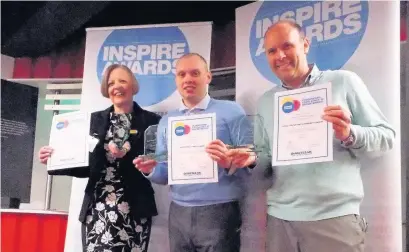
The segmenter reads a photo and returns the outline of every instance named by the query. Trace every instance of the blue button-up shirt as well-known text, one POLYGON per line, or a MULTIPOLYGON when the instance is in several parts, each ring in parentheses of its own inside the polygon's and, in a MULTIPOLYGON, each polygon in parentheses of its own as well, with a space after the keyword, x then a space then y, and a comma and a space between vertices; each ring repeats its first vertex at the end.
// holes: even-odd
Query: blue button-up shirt
MULTIPOLYGON (((216 113, 216 137, 228 145, 233 145, 252 144, 251 134, 245 134, 244 130, 240 131, 244 134, 239 134, 240 124, 246 116, 245 112, 241 106, 235 102, 213 99, 206 95, 202 101, 193 108, 189 109, 182 103, 179 109, 170 112, 162 118, 159 124, 156 151, 156 155, 162 155, 167 153, 166 131, 169 117, 180 116, 184 116, 192 113, 195 114, 216 113)), ((180 205, 187 206, 201 206, 236 201, 240 199, 244 196, 244 183, 246 179, 251 173, 246 169, 239 169, 232 175, 228 175, 226 169, 219 167, 218 170, 219 183, 204 183, 180 185, 170 185, 171 197, 174 202, 180 205)), ((168 180, 168 166, 166 162, 159 163, 148 177, 152 182, 160 184, 167 184, 168 180)), ((199 165, 193 159, 191 166, 199 165)))

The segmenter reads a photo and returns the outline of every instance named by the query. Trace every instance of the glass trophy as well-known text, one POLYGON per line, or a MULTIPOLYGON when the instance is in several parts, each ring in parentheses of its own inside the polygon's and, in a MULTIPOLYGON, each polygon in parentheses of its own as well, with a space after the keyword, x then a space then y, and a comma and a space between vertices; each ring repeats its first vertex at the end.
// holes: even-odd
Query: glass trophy
MULTIPOLYGON (((261 152, 265 151, 264 140, 265 137, 268 137, 265 131, 264 126, 264 121, 260 115, 247 115, 239 118, 233 123, 233 131, 236 136, 234 145, 228 145, 227 148, 231 150, 233 149, 237 149, 241 152, 248 152, 250 156, 257 156, 261 152), (257 133, 257 141, 255 140, 255 133, 257 133)), ((238 168, 238 167, 233 166, 228 169, 228 175, 232 175, 238 168)))
MULTIPOLYGON (((264 128, 264 123, 263 118, 259 115, 247 115, 241 117, 237 119, 233 125, 233 131, 236 135, 236 139, 238 139, 238 142, 228 146, 227 145, 228 149, 242 149, 246 151, 250 152, 251 155, 256 155, 264 150, 264 146, 261 144, 256 144, 255 137, 255 131, 257 131, 257 136, 259 140, 264 139, 267 135, 264 128)), ((258 142, 264 142, 263 140, 258 142)))
MULTIPOLYGON (((167 152, 160 154, 156 154, 157 136, 158 125, 151 125, 145 130, 144 135, 144 155, 142 155, 138 156, 142 158, 145 160, 154 160, 158 162, 167 162, 167 152)), ((167 141, 166 130, 164 136, 159 136, 164 138, 163 141, 164 146, 168 145, 167 144, 167 141)))

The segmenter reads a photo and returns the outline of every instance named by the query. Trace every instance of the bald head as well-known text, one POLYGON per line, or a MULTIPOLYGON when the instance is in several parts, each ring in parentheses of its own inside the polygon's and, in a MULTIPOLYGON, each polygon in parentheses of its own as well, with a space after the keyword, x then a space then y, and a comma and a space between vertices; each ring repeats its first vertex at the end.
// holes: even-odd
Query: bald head
POLYGON ((264 47, 267 59, 274 74, 283 82, 296 88, 309 71, 309 68, 307 60, 307 56, 309 49, 309 41, 305 36, 300 26, 294 22, 287 20, 282 20, 269 27, 264 36, 264 47))
POLYGON ((273 24, 269 27, 265 33, 264 38, 272 31, 274 31, 278 29, 295 29, 299 35, 302 40, 305 36, 301 26, 295 22, 291 20, 281 20, 273 24))
POLYGON ((204 68, 207 72, 210 71, 208 65, 208 64, 204 57, 197 53, 193 53, 195 52, 191 53, 188 53, 179 58, 176 64, 176 68, 180 61, 181 61, 185 59, 193 57, 197 57, 204 65, 204 68))

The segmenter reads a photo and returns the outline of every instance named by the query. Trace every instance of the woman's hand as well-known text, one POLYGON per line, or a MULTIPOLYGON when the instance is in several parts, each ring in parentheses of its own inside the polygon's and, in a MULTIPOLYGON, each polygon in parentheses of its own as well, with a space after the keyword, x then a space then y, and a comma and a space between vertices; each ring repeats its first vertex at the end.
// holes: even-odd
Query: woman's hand
POLYGON ((115 143, 111 141, 108 145, 109 152, 110 152, 113 157, 117 158, 121 158, 125 156, 126 154, 130 149, 130 145, 128 141, 126 142, 125 143, 122 149, 119 149, 115 143))
POLYGON ((53 149, 49 146, 42 146, 40 150, 38 156, 39 154, 39 159, 41 163, 46 165, 48 160, 51 155, 53 151, 53 149))

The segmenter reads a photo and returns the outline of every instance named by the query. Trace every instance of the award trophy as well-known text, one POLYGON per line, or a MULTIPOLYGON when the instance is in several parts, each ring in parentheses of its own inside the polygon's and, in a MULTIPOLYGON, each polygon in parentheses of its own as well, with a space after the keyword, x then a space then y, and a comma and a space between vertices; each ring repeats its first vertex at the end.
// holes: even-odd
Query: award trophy
MULTIPOLYGON (((144 155, 142 155, 138 156, 142 158, 145 160, 154 160, 158 162, 167 162, 167 152, 162 153, 158 154, 156 152, 157 139, 157 135, 158 125, 151 125, 145 130, 144 135, 144 155)), ((164 136, 159 136, 164 138, 162 143, 166 146, 167 145, 167 141, 166 132, 165 132, 164 136)))
MULTIPOLYGON (((233 131, 236 135, 236 141, 233 145, 229 145, 226 147, 230 150, 236 149, 242 152, 247 152, 251 156, 257 156, 261 152, 266 151, 266 146, 262 143, 264 143, 263 139, 268 137, 266 131, 265 133, 263 118, 259 115, 247 115, 241 117, 237 119, 233 125, 233 131), (257 139, 254 138, 257 137, 257 139)), ((228 174, 231 175, 239 168, 234 166, 229 169, 228 174)))
POLYGON ((264 147, 260 143, 258 146, 255 142, 255 131, 257 131, 257 139, 264 139, 267 135, 263 127, 264 123, 262 117, 259 115, 247 115, 239 118, 236 121, 233 125, 233 132, 237 132, 234 134, 237 134, 236 139, 238 139, 238 142, 228 146, 228 149, 242 149, 248 152, 252 155, 257 155, 257 153, 262 152, 264 147))

